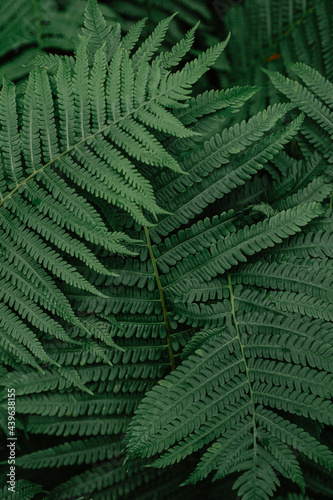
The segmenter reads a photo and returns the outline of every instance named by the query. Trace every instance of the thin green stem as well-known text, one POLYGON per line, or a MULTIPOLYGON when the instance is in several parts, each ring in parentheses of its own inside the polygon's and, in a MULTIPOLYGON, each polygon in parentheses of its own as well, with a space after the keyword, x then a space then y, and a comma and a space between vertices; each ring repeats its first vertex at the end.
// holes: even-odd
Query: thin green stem
POLYGON ((244 349, 244 345, 242 342, 240 334, 239 325, 236 314, 235 303, 235 297, 233 291, 232 282, 230 273, 227 274, 228 280, 228 286, 230 295, 231 307, 231 312, 236 332, 236 337, 239 344, 246 375, 249 388, 249 393, 251 402, 252 410, 253 439, 254 455, 257 456, 257 434, 255 412, 255 407, 253 395, 253 391, 251 382, 249 374, 249 368, 247 363, 245 354, 244 349))
POLYGON ((167 345, 170 362, 171 370, 175 370, 175 356, 173 352, 172 345, 172 335, 170 326, 168 318, 168 314, 163 287, 161 283, 155 255, 152 246, 149 232, 148 227, 144 225, 144 229, 147 245, 153 268, 154 275, 159 292, 163 316, 163 321, 167 334, 167 345))

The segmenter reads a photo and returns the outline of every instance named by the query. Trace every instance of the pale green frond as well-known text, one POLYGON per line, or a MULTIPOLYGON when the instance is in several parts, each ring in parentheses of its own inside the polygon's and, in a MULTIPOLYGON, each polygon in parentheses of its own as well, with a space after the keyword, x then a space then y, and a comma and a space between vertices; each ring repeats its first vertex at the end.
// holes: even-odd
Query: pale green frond
POLYGON ((10 81, 4 79, 2 88, 0 92, 0 137, 3 160, 3 170, 2 174, 6 176, 8 184, 8 188, 11 189, 16 186, 22 179, 23 175, 21 161, 21 150, 18 129, 18 118, 16 106, 15 87, 10 81))
POLYGON ((120 452, 121 445, 121 441, 116 441, 108 436, 99 436, 81 440, 73 441, 70 443, 66 443, 57 447, 39 451, 31 454, 19 457, 16 463, 22 467, 35 468, 54 467, 60 467, 70 465, 88 463, 111 459, 120 452))

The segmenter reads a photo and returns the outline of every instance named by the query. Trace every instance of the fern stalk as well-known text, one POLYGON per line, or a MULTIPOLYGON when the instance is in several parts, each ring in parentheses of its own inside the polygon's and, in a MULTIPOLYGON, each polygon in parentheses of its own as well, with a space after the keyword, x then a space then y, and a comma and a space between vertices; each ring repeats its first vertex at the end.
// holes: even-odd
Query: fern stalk
POLYGON ((252 410, 253 439, 253 445, 254 461, 257 454, 257 437, 256 426, 255 407, 253 395, 253 391, 249 374, 249 369, 246 360, 244 349, 244 345, 242 342, 239 329, 239 324, 237 320, 235 305, 235 297, 233 291, 231 273, 227 273, 228 283, 228 287, 230 295, 231 307, 231 313, 236 332, 236 337, 240 347, 243 363, 244 363, 245 371, 249 388, 249 394, 251 402, 252 410))
MULTIPOLYGON (((151 261, 152 262, 154 275, 159 292, 163 316, 163 321, 167 334, 167 345, 170 362, 171 370, 172 371, 176 369, 175 362, 174 353, 173 353, 171 337, 172 337, 171 330, 168 318, 168 313, 166 305, 165 296, 163 287, 161 283, 155 255, 152 246, 149 231, 146 225, 144 225, 144 231, 147 245, 151 261)), ((141 210, 142 213, 142 207, 141 210)))

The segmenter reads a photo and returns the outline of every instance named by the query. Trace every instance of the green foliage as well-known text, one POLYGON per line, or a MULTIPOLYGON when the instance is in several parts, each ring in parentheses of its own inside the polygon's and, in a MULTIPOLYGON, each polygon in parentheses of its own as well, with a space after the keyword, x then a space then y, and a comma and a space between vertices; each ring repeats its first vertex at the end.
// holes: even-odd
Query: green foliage
POLYGON ((3 33, 0 38, 3 81, 0 93, 0 381, 1 385, 0 420, 4 443, 8 432, 7 388, 16 389, 16 492, 10 495, 6 484, 8 468, 6 446, 2 454, 1 498, 96 500, 146 500, 224 498, 247 500, 333 498, 332 389, 333 385, 332 220, 333 53, 331 47, 332 6, 326 1, 247 1, 229 9, 220 28, 217 21, 218 5, 180 0, 145 2, 48 1, 44 3, 34 0, 1 6, 3 33), (33 28, 25 38, 23 16, 33 28), (11 47, 5 34, 11 30, 16 42, 11 47), (223 90, 211 88, 219 81, 223 90))
POLYGON ((8 499, 17 500, 22 500, 20 499, 29 500, 35 498, 37 494, 38 494, 43 490, 40 486, 32 483, 26 480, 21 479, 17 481, 16 488, 16 492, 8 492, 7 485, 1 489, 1 497, 5 500, 10 500, 8 499))
MULTIPOLYGON (((100 198, 127 211, 140 223, 146 222, 141 210, 147 210, 155 215, 161 212, 155 201, 151 185, 140 173, 145 164, 155 167, 167 166, 174 171, 180 171, 178 163, 155 138, 152 129, 181 137, 193 136, 167 108, 183 106, 182 101, 188 98, 189 88, 207 69, 226 45, 221 43, 173 74, 156 63, 149 64, 150 59, 159 46, 171 19, 163 20, 151 36, 131 57, 115 37, 115 29, 105 32, 105 23, 95 3, 90 3, 87 8, 84 35, 77 47, 75 62, 70 66, 65 58, 58 57, 58 68, 55 76, 56 88, 52 91, 49 77, 45 69, 38 67, 30 74, 23 102, 22 123, 19 127, 14 85, 5 79, 0 97, 1 138, 2 146, 1 197, 2 261, 4 265, 3 279, 17 285, 17 272, 21 280, 17 300, 13 304, 17 316, 4 304, 2 325, 22 346, 11 345, 3 332, 2 349, 17 356, 19 360, 36 366, 32 353, 44 362, 52 362, 45 353, 33 329, 29 330, 22 320, 26 318, 42 332, 70 341, 60 325, 51 331, 45 314, 30 300, 35 298, 26 283, 28 279, 41 290, 48 303, 39 299, 40 305, 110 345, 96 323, 94 329, 75 318, 67 299, 46 273, 50 273, 65 284, 106 298, 77 271, 74 262, 81 261, 84 265, 100 274, 111 274, 92 252, 91 244, 101 246, 110 252, 131 254, 124 245, 130 239, 119 232, 110 233, 93 206, 93 198, 100 198), (102 48, 112 41, 112 61, 102 48), (74 186, 84 192, 71 201, 74 186), (88 65, 88 53, 94 53, 91 72, 88 65), (97 33, 102 30, 100 48, 96 48, 97 33), (73 211, 73 221, 67 221, 67 210, 73 211), (58 170, 51 173, 52 179, 47 178, 52 167, 58 170), (54 115, 56 104, 59 116, 54 115)), ((12 300, 4 292, 3 303, 12 300)))

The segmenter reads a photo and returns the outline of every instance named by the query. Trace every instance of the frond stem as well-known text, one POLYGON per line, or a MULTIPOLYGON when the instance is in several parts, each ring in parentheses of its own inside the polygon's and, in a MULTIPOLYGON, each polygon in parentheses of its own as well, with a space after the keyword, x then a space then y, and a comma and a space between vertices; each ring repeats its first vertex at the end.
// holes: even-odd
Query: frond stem
POLYGON ((253 395, 253 391, 251 382, 249 374, 249 368, 247 363, 245 354, 244 349, 244 345, 242 342, 240 334, 239 325, 236 314, 235 303, 235 298, 232 285, 231 274, 227 272, 228 282, 228 286, 230 295, 231 307, 231 312, 236 332, 236 337, 240 347, 242 358, 244 364, 247 381, 249 387, 249 391, 252 409, 252 416, 253 436, 253 440, 254 454, 256 458, 257 452, 257 435, 255 411, 255 407, 253 395))
MULTIPOLYGON (((165 300, 164 290, 160 280, 156 257, 155 257, 150 238, 149 229, 145 225, 143 226, 149 253, 153 267, 154 275, 159 292, 163 316, 163 321, 167 334, 167 345, 169 357, 170 361, 171 371, 175 370, 175 357, 173 352, 171 339, 172 335, 170 326, 168 318, 168 313, 165 300)), ((141 212, 143 212, 141 207, 140 206, 141 212)))

